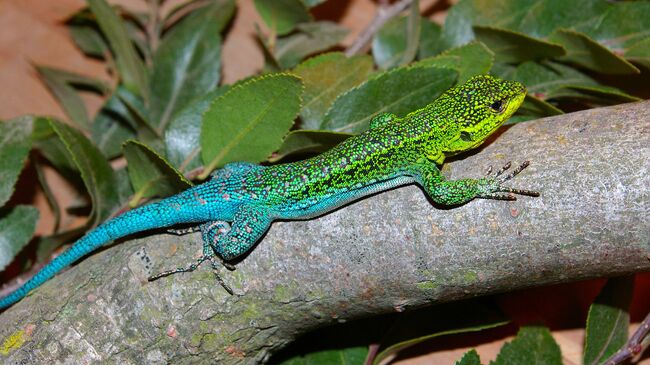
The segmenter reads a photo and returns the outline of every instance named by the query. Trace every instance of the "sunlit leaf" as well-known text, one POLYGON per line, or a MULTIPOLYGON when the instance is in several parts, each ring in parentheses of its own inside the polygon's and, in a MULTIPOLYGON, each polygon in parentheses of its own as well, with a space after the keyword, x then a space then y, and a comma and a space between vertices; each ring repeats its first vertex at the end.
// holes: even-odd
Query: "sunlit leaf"
POLYGON ((264 160, 281 145, 282 140, 293 124, 294 119, 300 110, 300 98, 302 91, 302 84, 296 76, 285 74, 272 74, 263 76, 233 87, 225 94, 212 103, 204 115, 200 139, 203 162, 206 168, 199 178, 206 178, 212 170, 229 162, 238 161, 258 162, 264 160))
POLYGON ((453 68, 459 72, 458 83, 463 83, 473 76, 481 74, 485 74, 489 72, 493 64, 494 58, 494 53, 481 42, 474 41, 463 46, 450 49, 437 56, 424 59, 414 65, 422 65, 444 67, 453 68))
POLYGON ((303 129, 317 129, 320 125, 325 114, 337 97, 344 92, 366 80, 373 69, 372 59, 366 55, 355 56, 348 58, 341 53, 328 53, 307 60, 296 67, 294 73, 302 78, 304 85, 303 104, 301 112, 302 124, 303 129))
POLYGON ((330 130, 338 132, 359 133, 367 129, 370 121, 374 116, 380 113, 392 113, 401 117, 432 102, 443 92, 453 85, 457 77, 457 72, 451 69, 427 66, 417 67, 398 68, 371 79, 346 93, 338 97, 326 115, 320 129, 330 130))

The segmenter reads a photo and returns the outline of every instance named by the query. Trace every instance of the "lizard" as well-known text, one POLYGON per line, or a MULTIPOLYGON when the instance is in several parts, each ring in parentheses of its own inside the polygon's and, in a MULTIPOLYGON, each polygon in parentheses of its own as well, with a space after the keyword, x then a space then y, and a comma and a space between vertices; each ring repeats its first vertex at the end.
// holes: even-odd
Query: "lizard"
MULTIPOLYGON (((429 104, 400 118, 390 113, 379 114, 372 119, 368 130, 347 139, 328 151, 302 161, 266 166, 244 162, 230 163, 212 173, 209 180, 168 198, 128 211, 109 220, 93 229, 45 266, 23 285, 0 301, 0 308, 6 308, 24 297, 28 292, 44 283, 61 270, 100 247, 117 239, 139 232, 185 224, 202 233, 203 255, 188 267, 181 267, 152 276, 150 281, 173 273, 193 271, 206 260, 211 261, 216 274, 218 259, 229 268, 228 262, 249 251, 277 219, 297 220, 317 217, 366 196, 407 184, 419 184, 434 203, 447 206, 460 205, 477 198, 516 200, 516 195, 539 196, 538 192, 513 188, 503 185, 528 166, 528 160, 507 174, 509 163, 497 172, 478 179, 467 178, 456 180, 447 180, 438 168, 447 157, 478 147, 518 109, 526 95, 526 88, 518 82, 504 80, 488 75, 478 75, 461 84, 447 90, 429 104)), ((218 278, 222 285, 232 294, 231 290, 218 278)))

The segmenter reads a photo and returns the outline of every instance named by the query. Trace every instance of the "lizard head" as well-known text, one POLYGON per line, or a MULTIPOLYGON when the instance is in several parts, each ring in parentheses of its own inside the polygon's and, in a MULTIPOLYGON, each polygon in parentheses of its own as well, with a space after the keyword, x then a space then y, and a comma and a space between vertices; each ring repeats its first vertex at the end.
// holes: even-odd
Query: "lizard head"
POLYGON ((521 84, 514 81, 501 80, 489 75, 479 75, 470 79, 465 83, 449 90, 443 94, 447 101, 447 106, 452 113, 455 126, 453 134, 441 148, 445 155, 448 156, 477 147, 481 144, 519 108, 523 101, 526 94, 526 88, 521 84))

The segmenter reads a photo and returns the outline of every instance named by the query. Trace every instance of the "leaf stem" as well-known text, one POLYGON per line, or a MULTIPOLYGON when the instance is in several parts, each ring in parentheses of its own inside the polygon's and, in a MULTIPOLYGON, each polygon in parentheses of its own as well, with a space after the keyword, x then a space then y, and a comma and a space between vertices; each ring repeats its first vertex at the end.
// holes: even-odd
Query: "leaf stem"
POLYGON ((391 19, 399 14, 410 6, 413 0, 402 0, 388 7, 385 2, 381 1, 376 15, 372 22, 365 28, 351 46, 350 46, 344 51, 347 57, 360 53, 371 40, 375 33, 377 33, 382 26, 391 19))

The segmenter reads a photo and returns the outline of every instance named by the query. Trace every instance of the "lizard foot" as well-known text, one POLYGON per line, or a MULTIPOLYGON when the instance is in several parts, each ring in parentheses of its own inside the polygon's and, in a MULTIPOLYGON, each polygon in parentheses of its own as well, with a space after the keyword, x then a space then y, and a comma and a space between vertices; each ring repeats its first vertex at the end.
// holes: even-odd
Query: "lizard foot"
POLYGON ((515 194, 536 197, 540 196, 540 193, 536 191, 512 188, 504 186, 502 184, 518 175, 522 171, 531 164, 529 161, 525 161, 509 173, 504 175, 505 172, 511 168, 512 163, 509 161, 492 176, 492 166, 489 166, 486 175, 490 177, 484 180, 487 182, 486 192, 479 195, 477 197, 501 200, 507 200, 512 201, 516 200, 515 194), (505 194, 499 194, 501 193, 507 193, 505 194))
POLYGON ((179 273, 192 272, 196 270, 204 262, 209 260, 210 262, 216 279, 219 283, 230 295, 234 294, 232 288, 224 282, 219 273, 220 264, 230 270, 235 270, 233 265, 217 259, 214 255, 203 255, 192 263, 186 266, 164 271, 149 277, 147 281, 151 282, 160 278, 179 273))

